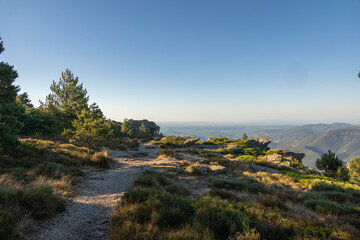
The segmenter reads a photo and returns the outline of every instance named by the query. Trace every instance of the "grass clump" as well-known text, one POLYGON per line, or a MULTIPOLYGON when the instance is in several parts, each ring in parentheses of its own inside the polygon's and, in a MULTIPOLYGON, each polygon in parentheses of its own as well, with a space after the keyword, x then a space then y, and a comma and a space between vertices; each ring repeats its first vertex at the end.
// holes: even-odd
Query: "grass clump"
POLYGON ((214 178, 210 179, 209 184, 210 187, 220 189, 224 189, 238 191, 252 192, 253 193, 264 192, 268 190, 267 186, 260 182, 252 178, 245 177, 241 179, 232 180, 219 178, 214 178))
POLYGON ((163 150, 159 150, 158 155, 158 157, 162 157, 161 156, 177 159, 179 159, 180 161, 181 157, 180 154, 170 149, 165 149, 163 150))
POLYGON ((351 215, 355 217, 360 217, 360 210, 359 206, 360 200, 360 191, 351 188, 345 189, 340 186, 321 182, 318 182, 312 185, 311 191, 302 193, 299 195, 302 197, 305 206, 321 213, 327 214, 340 215, 351 215))
POLYGON ((90 162, 95 165, 101 168, 109 168, 114 161, 108 154, 108 152, 98 152, 94 154, 93 154, 90 159, 90 162))

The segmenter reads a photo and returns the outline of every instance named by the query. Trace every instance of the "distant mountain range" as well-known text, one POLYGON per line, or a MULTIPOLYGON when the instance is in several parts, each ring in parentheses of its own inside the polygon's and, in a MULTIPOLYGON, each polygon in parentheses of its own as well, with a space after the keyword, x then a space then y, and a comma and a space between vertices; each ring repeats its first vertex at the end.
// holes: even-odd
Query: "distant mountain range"
POLYGON ((309 167, 314 168, 316 159, 321 157, 321 155, 329 150, 333 152, 341 159, 345 162, 349 161, 353 158, 360 155, 360 129, 354 128, 346 128, 344 129, 328 130, 324 132, 305 138, 288 142, 281 143, 282 141, 276 146, 280 148, 284 147, 296 151, 300 152, 305 153, 305 157, 302 162, 309 167))
POLYGON ((305 157, 302 162, 311 168, 315 168, 315 162, 317 158, 320 158, 323 153, 329 150, 335 152, 337 156, 345 162, 349 161, 356 156, 360 156, 360 130, 359 126, 352 125, 345 123, 335 123, 331 124, 312 124, 300 126, 279 125, 259 126, 254 125, 212 126, 168 126, 162 129, 165 135, 194 136, 199 136, 203 139, 210 137, 217 137, 240 138, 245 131, 250 138, 256 137, 260 138, 263 137, 272 139, 271 148, 287 149, 305 153, 305 157))

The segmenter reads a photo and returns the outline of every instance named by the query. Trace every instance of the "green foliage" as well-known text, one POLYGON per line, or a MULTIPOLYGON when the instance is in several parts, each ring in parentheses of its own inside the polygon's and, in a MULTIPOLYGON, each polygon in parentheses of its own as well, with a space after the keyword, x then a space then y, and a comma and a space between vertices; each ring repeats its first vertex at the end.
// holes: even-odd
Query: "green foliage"
POLYGON ((241 204, 235 204, 227 200, 221 199, 218 197, 213 197, 207 196, 202 198, 193 204, 195 212, 194 223, 194 229, 210 229, 214 234, 214 239, 228 239, 228 237, 242 230, 245 224, 246 226, 249 222, 249 218, 246 215, 243 208, 241 204))
POLYGON ((28 189, 24 191, 22 199, 20 201, 20 205, 24 206, 27 210, 31 211, 33 218, 38 219, 43 219, 48 217, 53 216, 57 213, 64 211, 66 207, 66 204, 64 200, 53 194, 53 188, 50 184, 46 183, 42 183, 33 186, 28 189))
POLYGON ((80 85, 78 77, 74 77, 73 73, 68 69, 61 73, 61 77, 58 82, 53 81, 52 85, 50 87, 51 92, 46 98, 46 102, 41 104, 41 108, 52 114, 57 115, 61 117, 62 125, 62 129, 67 128, 71 128, 71 124, 74 119, 76 119, 77 114, 80 114, 83 109, 88 109, 88 99, 87 92, 82 83, 80 85))
POLYGON ((316 163, 316 167, 320 170, 324 170, 324 174, 329 177, 330 177, 345 181, 349 179, 349 174, 347 170, 343 167, 343 163, 334 153, 329 150, 328 152, 323 154, 321 157, 321 159, 317 159, 316 163))
POLYGON ((302 193, 301 196, 304 202, 305 206, 321 213, 339 215, 354 215, 358 218, 360 215, 360 210, 358 204, 360 201, 360 191, 353 189, 345 189, 339 186, 331 184, 322 183, 318 183, 313 185, 311 191, 302 193))
POLYGON ((97 119, 93 116, 89 110, 83 109, 80 114, 77 115, 78 119, 73 120, 72 125, 75 130, 68 129, 64 131, 64 135, 70 138, 70 139, 74 139, 84 144, 88 147, 88 153, 90 158, 90 150, 93 143, 96 140, 106 139, 111 133, 110 130, 110 126, 101 118, 97 119))
POLYGON ((131 138, 135 137, 134 134, 134 129, 133 129, 129 127, 129 122, 128 124, 127 119, 125 119, 123 123, 121 125, 121 132, 124 136, 131 137, 131 138))
POLYGON ((349 164, 350 174, 351 181, 352 181, 359 184, 360 182, 360 157, 356 157, 351 160, 349 164))
POLYGON ((247 162, 252 162, 256 161, 257 158, 251 155, 241 155, 237 157, 236 156, 236 160, 247 162))
POLYGON ((159 150, 158 155, 159 156, 165 156, 177 159, 181 159, 180 153, 179 155, 178 153, 174 151, 169 149, 164 149, 166 150, 159 150))
POLYGON ((287 171, 280 171, 283 175, 291 177, 294 181, 300 184, 301 186, 306 187, 312 186, 312 185, 320 183, 320 182, 328 184, 332 184, 337 185, 343 188, 354 188, 360 190, 360 187, 354 184, 335 179, 325 176, 313 174, 306 174, 298 172, 285 170, 287 171))
POLYGON ((256 193, 260 192, 264 192, 268 190, 267 186, 252 178, 250 178, 244 177, 244 178, 236 180, 230 180, 219 178, 214 178, 210 180, 209 185, 210 187, 219 189, 223 189, 239 191, 251 192, 256 193))
POLYGON ((206 141, 196 143, 198 144, 211 145, 238 145, 242 147, 243 148, 247 148, 246 142, 248 141, 245 139, 231 139, 223 137, 221 138, 211 138, 206 141))
MULTIPOLYGON (((17 94, 20 89, 19 86, 14 85, 14 81, 18 76, 17 72, 9 64, 4 62, 0 62, 0 154, 3 152, 8 152, 14 149, 18 143, 17 137, 22 127, 22 123, 19 121, 19 117, 24 113, 24 109, 16 103, 16 98, 17 94)), ((0 54, 4 49, 1 40, 0 54)))
POLYGON ((144 122, 142 122, 139 129, 139 138, 142 139, 150 139, 151 137, 147 128, 144 122))
POLYGON ((111 226, 112 230, 110 239, 143 239, 151 236, 161 240, 159 229, 165 230, 168 229, 176 229, 183 226, 192 215, 193 211, 191 204, 191 200, 187 198, 189 192, 185 189, 175 184, 173 176, 165 175, 154 171, 146 170, 143 175, 137 178, 132 189, 124 195, 112 218, 111 226))
POLYGON ((244 132, 242 139, 243 140, 247 140, 248 138, 247 134, 245 133, 244 132))

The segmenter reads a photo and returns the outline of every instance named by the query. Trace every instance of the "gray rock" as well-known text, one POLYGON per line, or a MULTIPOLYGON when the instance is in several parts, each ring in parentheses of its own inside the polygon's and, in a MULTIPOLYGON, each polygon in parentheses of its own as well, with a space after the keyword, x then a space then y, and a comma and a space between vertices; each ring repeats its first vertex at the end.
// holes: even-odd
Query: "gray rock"
POLYGON ((191 146, 193 145, 200 140, 200 137, 188 137, 184 142, 184 146, 191 146))
POLYGON ((262 150, 269 150, 268 146, 271 142, 271 140, 266 138, 254 138, 246 141, 247 146, 251 148, 262 150))
POLYGON ((160 138, 164 137, 162 133, 160 133, 160 127, 153 122, 151 121, 145 120, 147 119, 141 120, 125 119, 123 123, 120 125, 126 124, 126 128, 130 131, 132 131, 132 136, 130 137, 137 137, 135 138, 141 137, 141 133, 140 128, 143 124, 145 127, 147 132, 147 136, 153 139, 160 138))
POLYGON ((228 145, 227 144, 226 149, 233 151, 235 154, 243 152, 242 151, 242 147, 238 145, 228 145))

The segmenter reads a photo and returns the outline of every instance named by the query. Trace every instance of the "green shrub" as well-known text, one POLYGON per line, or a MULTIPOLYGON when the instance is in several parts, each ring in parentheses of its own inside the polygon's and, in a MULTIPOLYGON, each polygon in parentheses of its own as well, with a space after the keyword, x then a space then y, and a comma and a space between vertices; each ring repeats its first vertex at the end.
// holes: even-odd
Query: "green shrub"
POLYGON ((247 162, 254 162, 257 158, 252 155, 242 155, 237 157, 236 156, 236 160, 247 162))
POLYGON ((226 239, 237 232, 242 231, 244 224, 248 224, 249 220, 244 211, 242 207, 237 204, 233 204, 227 200, 220 199, 219 197, 213 197, 207 196, 202 198, 193 204, 195 210, 194 225, 194 229, 202 229, 206 228, 211 229, 214 233, 216 239, 226 239))
POLYGON ((57 213, 64 211, 66 207, 65 201, 61 198, 53 194, 53 186, 47 183, 41 182, 29 188, 24 191, 22 199, 20 200, 20 204, 30 211, 33 218, 38 219, 43 219, 48 217, 53 216, 57 213))
POLYGON ((267 191, 267 186, 252 178, 243 177, 245 178, 234 180, 230 180, 219 178, 214 178, 210 180, 209 185, 210 187, 214 188, 232 190, 241 191, 252 192, 254 193, 267 191))

